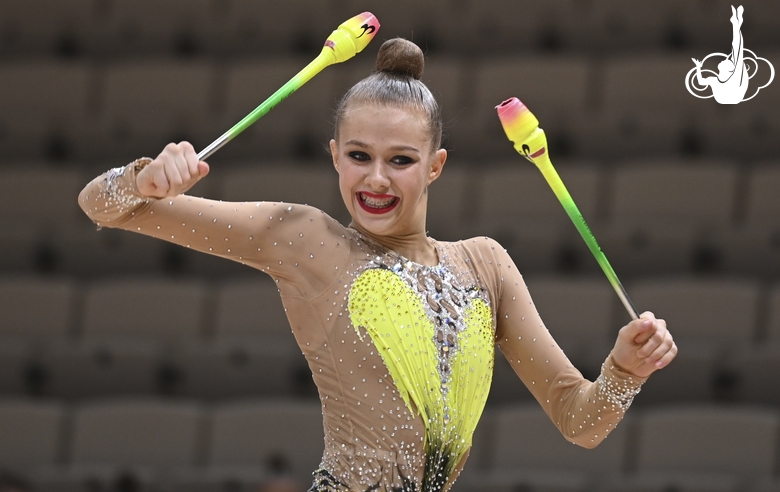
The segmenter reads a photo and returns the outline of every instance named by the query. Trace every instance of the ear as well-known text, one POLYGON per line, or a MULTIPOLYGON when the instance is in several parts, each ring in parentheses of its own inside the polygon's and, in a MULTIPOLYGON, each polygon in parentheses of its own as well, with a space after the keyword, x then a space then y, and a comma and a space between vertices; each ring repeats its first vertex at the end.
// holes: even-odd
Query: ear
POLYGON ((447 158, 447 151, 444 149, 439 149, 435 153, 427 183, 429 185, 434 181, 440 176, 447 158))
POLYGON ((329 143, 331 157, 332 157, 333 164, 336 170, 339 171, 338 160, 338 151, 335 139, 331 139, 329 143))

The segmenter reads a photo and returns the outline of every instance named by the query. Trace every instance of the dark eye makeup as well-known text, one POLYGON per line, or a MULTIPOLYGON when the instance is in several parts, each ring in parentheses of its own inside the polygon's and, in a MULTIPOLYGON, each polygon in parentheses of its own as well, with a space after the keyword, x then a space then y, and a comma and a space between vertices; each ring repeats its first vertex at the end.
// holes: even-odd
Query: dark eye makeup
POLYGON ((414 161, 415 160, 410 157, 401 155, 399 155, 392 158, 391 162, 398 165, 407 165, 413 163, 414 161))
POLYGON ((352 151, 348 153, 349 157, 357 161, 363 162, 368 161, 370 160, 370 156, 364 152, 358 151, 352 151))
MULTIPOLYGON (((391 158, 389 162, 396 165, 403 166, 411 164, 415 162, 415 159, 411 157, 403 155, 397 155, 391 158)), ((351 151, 347 153, 350 158, 355 161, 360 162, 367 162, 372 160, 371 156, 365 152, 355 150, 357 151, 351 151)))

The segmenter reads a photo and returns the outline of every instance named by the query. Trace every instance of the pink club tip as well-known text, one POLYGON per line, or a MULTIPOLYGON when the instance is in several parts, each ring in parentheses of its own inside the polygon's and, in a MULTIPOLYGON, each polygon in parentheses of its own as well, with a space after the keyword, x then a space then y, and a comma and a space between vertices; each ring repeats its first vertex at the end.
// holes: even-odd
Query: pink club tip
POLYGON ((513 97, 506 100, 496 107, 500 120, 504 125, 513 123, 523 116, 525 112, 529 112, 527 108, 517 97, 513 97))
POLYGON ((521 142, 527 138, 534 130, 538 126, 539 122, 527 107, 515 96, 506 100, 496 107, 502 126, 509 139, 516 144, 521 142))

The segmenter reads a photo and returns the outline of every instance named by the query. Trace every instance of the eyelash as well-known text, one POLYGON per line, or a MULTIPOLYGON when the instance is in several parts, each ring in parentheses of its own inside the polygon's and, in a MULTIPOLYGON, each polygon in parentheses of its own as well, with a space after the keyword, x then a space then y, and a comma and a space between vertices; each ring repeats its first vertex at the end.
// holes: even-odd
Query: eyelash
MULTIPOLYGON (((412 164, 414 160, 408 156, 398 155, 390 159, 391 163, 401 166, 412 164)), ((348 153, 349 157, 359 162, 366 162, 371 159, 369 155, 364 152, 357 151, 353 151, 348 153)))
POLYGON ((354 160, 361 162, 369 161, 371 159, 370 158, 367 154, 363 152, 354 151, 348 153, 349 157, 354 160))
POLYGON ((411 164, 415 161, 413 159, 407 156, 396 156, 391 159, 391 163, 392 162, 398 165, 406 165, 411 164), (401 162, 396 162, 399 161, 401 162))

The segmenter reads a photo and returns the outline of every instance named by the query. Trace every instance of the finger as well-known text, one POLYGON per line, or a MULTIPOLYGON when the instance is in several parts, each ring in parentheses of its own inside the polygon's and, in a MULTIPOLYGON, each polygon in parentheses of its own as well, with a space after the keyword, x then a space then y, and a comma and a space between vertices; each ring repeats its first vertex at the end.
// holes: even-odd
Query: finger
POLYGON ((179 167, 183 164, 183 158, 179 152, 175 152, 169 161, 167 161, 165 168, 166 175, 169 182, 169 187, 168 196, 173 196, 178 194, 182 188, 183 180, 179 167))
POLYGON ((666 367, 677 355, 678 351, 676 344, 672 342, 672 347, 664 354, 662 358, 655 363, 655 367, 660 368, 666 367))
POLYGON ((649 364, 653 364, 659 360, 672 348, 673 342, 671 335, 666 332, 661 341, 659 345, 645 358, 645 362, 649 364))
POLYGON ((666 328, 666 324, 664 320, 653 320, 652 328, 637 336, 634 341, 640 347, 637 351, 637 357, 641 358, 649 356, 666 339, 672 340, 671 335, 666 328))
POLYGON ((631 338, 632 342, 636 345, 642 346, 652 337, 655 332, 654 325, 652 320, 640 320, 637 324, 639 325, 633 336, 631 338))
POLYGON ((642 345, 654 334, 653 325, 655 318, 652 312, 645 312, 640 315, 639 320, 636 320, 629 324, 629 330, 627 330, 627 334, 633 342, 638 345, 642 345))
POLYGON ((665 334, 665 330, 655 329, 651 337, 636 351, 636 356, 641 359, 649 358, 663 343, 666 338, 665 334))
POLYGON ((198 161, 198 173, 201 179, 202 178, 204 177, 209 173, 210 169, 209 165, 204 161, 200 161, 199 163, 198 161))
POLYGON ((159 197, 164 197, 168 191, 170 187, 165 170, 164 163, 163 165, 155 167, 152 176, 151 183, 154 189, 154 196, 159 197))
POLYGON ((184 158, 185 158, 190 176, 194 178, 200 178, 199 167, 199 160, 196 152, 194 148, 190 143, 185 141, 180 144, 184 151, 184 158))
POLYGON ((182 185, 184 185, 190 181, 191 177, 190 169, 185 156, 185 151, 180 147, 174 158, 174 162, 179 175, 182 181, 182 185))

